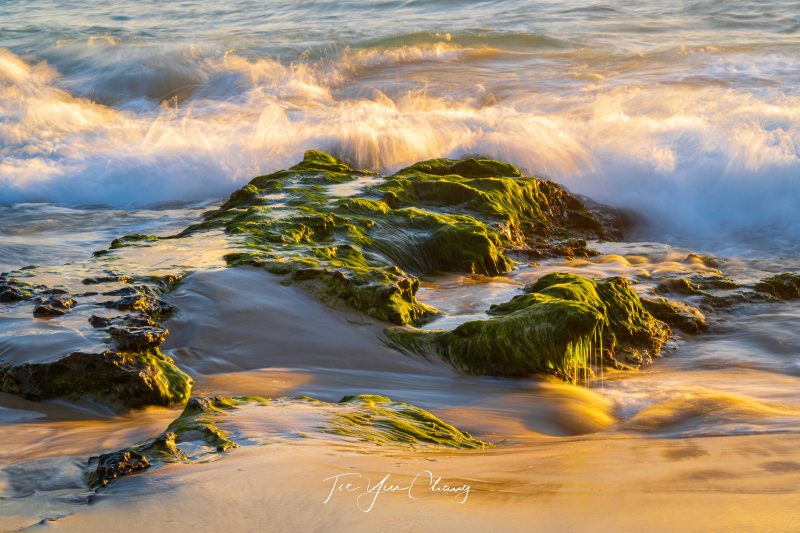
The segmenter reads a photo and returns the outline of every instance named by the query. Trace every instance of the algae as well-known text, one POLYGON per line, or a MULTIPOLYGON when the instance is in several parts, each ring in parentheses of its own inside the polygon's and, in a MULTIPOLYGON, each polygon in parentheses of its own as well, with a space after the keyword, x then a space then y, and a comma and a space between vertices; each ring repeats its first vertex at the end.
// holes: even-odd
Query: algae
POLYGON ((53 362, 45 363, 27 363, 15 366, 7 365, 0 366, 0 391, 17 394, 24 398, 37 401, 55 398, 63 398, 76 400, 88 397, 109 405, 130 408, 152 405, 168 406, 183 403, 189 396, 193 380, 176 366, 172 360, 157 348, 139 352, 127 352, 107 350, 101 353, 74 352, 53 362))
POLYGON ((598 281, 570 274, 550 273, 509 301, 489 308, 492 318, 467 322, 450 331, 426 331, 407 328, 390 328, 386 334, 389 345, 407 352, 422 354, 434 352, 456 367, 469 373, 505 376, 522 376, 533 373, 546 373, 574 383, 591 374, 593 367, 602 367, 606 361, 616 366, 622 364, 615 358, 624 357, 627 363, 636 364, 647 362, 659 354, 662 346, 671 336, 670 328, 647 311, 639 297, 623 277, 598 281))
POLYGON ((564 255, 589 254, 584 238, 606 238, 614 232, 596 218, 578 199, 554 183, 523 175, 514 165, 480 158, 460 160, 442 159, 419 162, 345 199, 329 194, 328 187, 372 175, 326 153, 310 149, 300 163, 288 169, 257 177, 235 193, 218 209, 206 214, 203 222, 187 228, 178 237, 214 228, 243 238, 242 250, 224 256, 229 265, 255 265, 303 286, 320 299, 333 304, 342 303, 378 319, 398 325, 422 323, 436 315, 437 311, 415 299, 420 277, 452 272, 491 276, 509 271, 515 263, 509 254, 564 255))
POLYGON ((224 397, 191 397, 180 415, 158 436, 118 451, 89 458, 83 475, 92 489, 102 487, 119 477, 134 474, 167 463, 191 463, 205 458, 210 454, 226 452, 242 445, 253 445, 254 441, 237 442, 218 425, 228 414, 244 406, 254 406, 267 409, 278 409, 298 403, 308 404, 322 415, 323 425, 297 434, 302 438, 325 438, 330 435, 381 445, 437 446, 462 449, 482 449, 493 445, 477 439, 447 423, 423 409, 382 396, 367 394, 345 396, 339 403, 329 403, 306 396, 279 399, 274 401, 254 396, 224 397), (197 449, 196 442, 202 442, 206 448, 197 449))
POLYGON ((481 441, 441 420, 429 412, 413 405, 393 401, 387 397, 369 394, 345 396, 339 403, 348 409, 336 414, 331 429, 326 431, 339 435, 381 445, 398 444, 408 444, 412 445, 429 444, 454 448, 471 449, 482 449, 492 445, 481 441))

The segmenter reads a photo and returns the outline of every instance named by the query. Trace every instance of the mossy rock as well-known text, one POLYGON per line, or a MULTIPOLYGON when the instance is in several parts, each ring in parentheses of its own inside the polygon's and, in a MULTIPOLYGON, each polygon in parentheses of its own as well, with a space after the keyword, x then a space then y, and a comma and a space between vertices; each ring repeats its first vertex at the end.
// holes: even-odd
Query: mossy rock
POLYGON ((686 333, 694 334, 703 331, 707 329, 704 314, 698 309, 685 303, 667 299, 667 298, 660 297, 654 299, 642 298, 642 303, 645 309, 658 319, 672 327, 676 328, 686 333))
POLYGON ((110 249, 118 249, 134 244, 150 243, 159 240, 159 237, 146 234, 130 234, 114 239, 110 245, 110 249))
MULTIPOLYGON (((377 395, 362 394, 346 396, 338 403, 324 402, 307 396, 280 399, 273 401, 254 396, 226 397, 192 397, 187 403, 182 413, 157 437, 114 452, 90 458, 83 474, 92 489, 102 487, 119 477, 138 473, 163 464, 180 462, 189 463, 205 459, 209 454, 226 452, 240 446, 231 435, 219 427, 221 421, 231 421, 225 417, 243 406, 252 406, 265 409, 279 409, 288 405, 307 404, 323 416, 324 424, 298 433, 309 439, 314 434, 320 437, 332 435, 380 445, 437 446, 462 449, 484 449, 492 444, 481 441, 445 422, 424 409, 377 395)), ((241 444, 252 444, 258 442, 250 440, 241 444)))
POLYGON ((513 177, 522 177, 523 173, 518 168, 511 164, 484 158, 471 158, 459 160, 444 158, 439 158, 416 163, 397 172, 396 175, 405 175, 417 173, 439 176, 457 175, 466 178, 513 177))
POLYGON ((554 374, 567 381, 576 382, 592 372, 592 367, 604 364, 606 360, 616 364, 614 357, 623 356, 629 364, 640 364, 648 361, 659 354, 662 346, 671 336, 670 328, 647 311, 627 280, 620 278, 597 281, 570 274, 553 273, 545 276, 510 301, 490 308, 493 318, 464 323, 450 331, 426 331, 407 328, 390 328, 387 332, 388 344, 407 352, 423 354, 433 351, 458 368, 473 374, 508 376, 522 376, 534 373, 554 374))
POLYGON ((96 488, 101 486, 105 486, 115 479, 145 470, 151 466, 151 464, 147 457, 133 450, 123 450, 104 454, 89 459, 89 471, 86 477, 88 483, 91 488, 96 488))
POLYGON ((678 294, 690 296, 708 296, 709 294, 698 285, 688 278, 668 278, 661 281, 655 288, 656 293, 661 294, 678 294))
POLYGON ((151 405, 169 406, 183 403, 189 396, 193 380, 173 364, 173 360, 156 349, 137 353, 110 351, 95 353, 74 352, 56 361, 47 363, 28 363, 16 366, 8 365, 0 367, 0 391, 17 394, 24 398, 37 401, 58 398, 77 400, 88 397, 108 405, 126 408, 133 408, 151 405))
POLYGON ((470 449, 482 449, 492 445, 479 440, 447 423, 425 410, 409 404, 393 401, 387 397, 376 395, 362 394, 345 396, 340 402, 344 412, 336 413, 330 432, 338 435, 382 445, 396 444, 423 445, 435 445, 453 448, 470 449))
POLYGON ((800 298, 800 274, 788 272, 765 278, 755 285, 755 290, 780 300, 791 300, 800 298))
POLYGON ((381 192, 385 201, 394 207, 410 206, 431 207, 467 214, 499 222, 519 239, 529 238, 534 235, 553 236, 576 236, 596 238, 607 238, 607 232, 602 223, 575 197, 553 182, 524 176, 514 167, 503 163, 485 160, 468 160, 457 162, 450 160, 434 160, 420 163, 399 172, 376 190, 381 192), (510 166, 513 171, 491 173, 498 166, 510 166), (474 172, 459 175, 457 171, 465 166, 472 168, 474 172))
POLYGON ((509 253, 580 255, 590 254, 582 237, 605 237, 605 226, 574 196, 552 182, 524 176, 514 165, 480 158, 460 160, 440 159, 421 162, 345 198, 328 192, 330 186, 350 182, 371 173, 353 168, 345 162, 323 152, 311 150, 294 167, 256 178, 234 193, 220 209, 207 213, 203 222, 186 229, 181 236, 216 227, 241 238, 243 250, 226 255, 229 266, 257 265, 303 285, 322 300, 348 305, 380 320, 396 324, 419 324, 437 313, 416 299, 418 277, 453 272, 493 276, 507 272, 515 264, 509 253))

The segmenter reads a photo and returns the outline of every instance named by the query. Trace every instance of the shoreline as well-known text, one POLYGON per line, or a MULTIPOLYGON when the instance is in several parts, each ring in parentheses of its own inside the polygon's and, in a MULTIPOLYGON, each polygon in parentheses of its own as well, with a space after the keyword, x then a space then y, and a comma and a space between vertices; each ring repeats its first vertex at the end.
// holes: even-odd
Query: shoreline
POLYGON ((264 530, 275 524, 298 530, 395 531, 429 531, 432 515, 443 530, 488 529, 525 530, 533 521, 538 529, 614 531, 623 530, 674 531, 677 523, 683 531, 789 530, 800 521, 800 513, 795 505, 800 489, 800 464, 794 461, 799 438, 794 434, 673 440, 607 439, 602 438, 558 439, 533 445, 498 448, 482 452, 410 452, 400 449, 377 449, 365 454, 363 447, 330 447, 324 443, 281 443, 237 450, 220 460, 194 465, 169 465, 149 475, 123 479, 81 512, 47 524, 59 531, 81 531, 94 526, 106 531, 158 530, 167 527, 211 532, 221 524, 238 531, 264 530), (421 491, 413 501, 403 492, 381 494, 370 513, 359 511, 355 499, 363 490, 326 500, 332 484, 324 479, 352 471, 370 479, 373 487, 388 473, 390 483, 405 487, 416 474, 429 470, 454 486, 471 485, 471 491, 465 504, 459 504, 452 495, 421 491), (730 490, 730 480, 737 480, 737 490, 730 490))

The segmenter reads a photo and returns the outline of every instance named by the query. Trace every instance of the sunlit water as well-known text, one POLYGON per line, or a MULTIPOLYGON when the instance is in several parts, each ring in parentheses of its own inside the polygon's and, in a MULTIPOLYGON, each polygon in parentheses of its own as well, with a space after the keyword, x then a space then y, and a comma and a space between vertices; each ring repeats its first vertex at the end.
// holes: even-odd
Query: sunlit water
MULTIPOLYGON (((452 0, 365 2, 111 2, 88 9, 82 3, 8 0, 0 8, 0 270, 80 261, 125 233, 172 234, 198 219, 203 210, 255 175, 295 164, 307 148, 325 149, 365 167, 387 173, 423 158, 480 154, 513 162, 529 173, 546 176, 599 201, 632 210, 646 222, 631 238, 650 241, 600 245, 605 255, 592 261, 550 262, 489 280, 461 276, 427 281, 419 296, 446 312, 432 327, 450 327, 484 315, 489 304, 505 301, 545 271, 564 270, 597 277, 624 274, 646 293, 651 276, 692 270, 682 260, 691 249, 726 257, 724 273, 745 282, 800 266, 800 9, 796 2, 464 2, 452 0)), ((221 350, 221 361, 240 372, 218 374, 169 344, 177 361, 194 372, 201 394, 309 394, 332 400, 370 382, 370 390, 431 408, 466 429, 491 436, 560 436, 599 431, 662 437, 799 431, 800 404, 796 394, 800 370, 800 307, 788 303, 720 314, 710 334, 675 341, 666 357, 640 373, 609 374, 586 390, 557 384, 383 370, 344 370, 298 359, 298 369, 258 370, 264 339, 238 342, 241 361, 221 350)), ((65 485, 80 484, 75 460, 152 435, 176 413, 160 410, 116 417, 96 405, 59 402, 35 404, 4 395, 0 400, 0 420, 16 437, 0 449, 0 464, 51 458, 55 446, 66 456, 57 459, 65 485)), ((0 489, 47 490, 42 472, 26 466, 16 488, 10 486, 13 469, 0 476, 0 489)), ((224 328, 224 318, 188 314, 183 323, 224 328)), ((14 344, 16 317, 4 316, 2 350, 14 344)), ((179 251, 142 251, 137 259, 155 265, 179 251)), ((339 185, 336 194, 350 194, 367 182, 339 185)), ((230 288, 249 298, 250 286, 230 288)))
POLYGON ((182 2, 175 3, 116 1, 86 10, 81 4, 34 0, 3 2, 0 25, 0 202, 47 201, 63 204, 143 205, 163 201, 193 201, 222 196, 255 174, 288 166, 308 147, 327 149, 367 167, 392 169, 423 158, 478 153, 508 160, 531 172, 550 176, 578 191, 614 205, 634 208, 658 225, 656 235, 717 248, 721 234, 747 244, 762 239, 783 243, 800 235, 796 210, 800 202, 800 8, 792 1, 714 3, 457 1, 389 2, 182 2))

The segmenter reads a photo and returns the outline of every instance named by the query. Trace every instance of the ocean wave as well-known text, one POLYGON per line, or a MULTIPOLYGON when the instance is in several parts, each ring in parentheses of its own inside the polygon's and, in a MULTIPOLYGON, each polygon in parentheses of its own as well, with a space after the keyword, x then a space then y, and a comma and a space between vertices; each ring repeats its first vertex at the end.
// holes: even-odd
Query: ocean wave
MULTIPOLYGON (((146 205, 164 201, 190 201, 222 196, 254 175, 291 165, 309 148, 326 149, 365 167, 388 171, 424 158, 481 154, 510 161, 531 173, 556 179, 574 190, 613 205, 637 210, 662 233, 706 237, 709 242, 745 234, 800 236, 796 213, 800 200, 800 95, 767 87, 757 91, 681 82, 633 84, 607 83, 601 65, 595 65, 598 76, 578 81, 584 89, 564 94, 528 90, 526 83, 508 85, 503 94, 487 84, 468 84, 471 68, 461 61, 487 51, 446 42, 428 45, 350 50, 329 61, 284 63, 268 57, 249 58, 234 51, 215 55, 203 50, 145 47, 138 51, 101 42, 102 53, 81 70, 72 64, 67 77, 45 62, 27 62, 8 51, 0 52, 0 156, 0 202, 46 201, 64 204, 146 205), (452 91, 435 87, 401 90, 410 65, 431 72, 448 67, 465 72, 452 91), (386 73, 386 87, 360 82, 360 76, 371 69, 386 73)), ((765 61, 763 72, 776 63, 765 61)))

